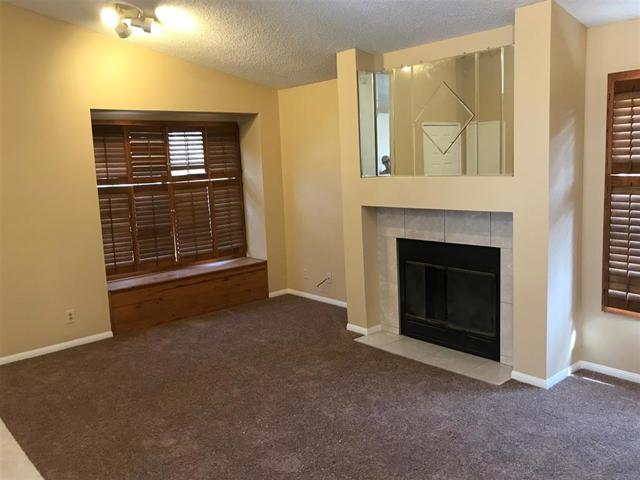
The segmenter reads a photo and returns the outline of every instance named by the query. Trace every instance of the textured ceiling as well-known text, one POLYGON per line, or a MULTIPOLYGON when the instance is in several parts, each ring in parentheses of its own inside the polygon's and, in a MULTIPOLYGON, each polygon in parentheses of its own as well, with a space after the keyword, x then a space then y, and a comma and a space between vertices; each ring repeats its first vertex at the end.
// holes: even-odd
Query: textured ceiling
POLYGON ((640 17, 640 0, 557 0, 563 7, 585 25, 591 27, 640 17))
MULTIPOLYGON (((124 42, 136 43, 222 71, 277 88, 319 81, 335 77, 335 52, 354 47, 373 53, 381 53, 510 24, 513 20, 515 8, 534 1, 532 0, 235 0, 131 0, 137 5, 151 10, 159 4, 181 6, 196 23, 192 32, 177 32, 165 27, 156 35, 135 34, 124 42)), ((99 21, 99 9, 109 2, 100 0, 8 0, 13 4, 114 36, 113 32, 99 21)), ((597 18, 608 15, 617 4, 626 4, 627 14, 640 0, 560 0, 570 11, 584 22, 599 23, 597 18)))

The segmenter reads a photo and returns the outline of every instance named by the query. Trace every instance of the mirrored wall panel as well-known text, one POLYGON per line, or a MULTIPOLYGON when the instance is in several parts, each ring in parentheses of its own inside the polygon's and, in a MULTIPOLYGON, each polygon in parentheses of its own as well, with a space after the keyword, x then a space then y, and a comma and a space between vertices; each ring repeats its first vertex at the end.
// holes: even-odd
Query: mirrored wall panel
POLYGON ((359 94, 361 164, 362 176, 458 176, 462 175, 487 176, 513 175, 513 46, 508 46, 427 63, 399 68, 384 72, 359 72, 358 84, 359 94))

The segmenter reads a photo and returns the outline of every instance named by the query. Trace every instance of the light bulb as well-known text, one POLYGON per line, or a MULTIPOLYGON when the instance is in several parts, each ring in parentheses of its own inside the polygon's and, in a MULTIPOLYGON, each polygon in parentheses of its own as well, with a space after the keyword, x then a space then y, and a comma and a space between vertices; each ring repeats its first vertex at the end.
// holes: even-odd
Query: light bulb
POLYGON ((123 39, 127 38, 132 34, 132 30, 130 26, 126 23, 124 22, 120 22, 115 28, 115 30, 119 37, 123 39))
POLYGON ((194 30, 195 26, 194 21, 190 15, 180 8, 167 5, 161 5, 156 8, 155 11, 156 18, 163 24, 174 30, 185 32, 194 30))
POLYGON ((110 28, 114 28, 118 25, 120 21, 120 17, 117 11, 113 8, 109 7, 104 7, 100 13, 100 17, 103 23, 110 28))
POLYGON ((155 35, 160 35, 163 33, 164 29, 161 23, 157 21, 154 21, 151 25, 151 33, 155 35))

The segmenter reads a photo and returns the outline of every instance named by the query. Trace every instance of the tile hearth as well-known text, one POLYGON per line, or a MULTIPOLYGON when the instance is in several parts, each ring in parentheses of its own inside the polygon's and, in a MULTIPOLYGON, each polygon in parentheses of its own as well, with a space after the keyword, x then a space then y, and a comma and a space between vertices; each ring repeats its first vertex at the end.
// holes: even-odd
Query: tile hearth
POLYGON ((479 357, 400 335, 388 332, 380 332, 373 334, 359 337, 354 340, 359 343, 410 359, 495 385, 500 385, 508 381, 511 377, 512 367, 479 357))

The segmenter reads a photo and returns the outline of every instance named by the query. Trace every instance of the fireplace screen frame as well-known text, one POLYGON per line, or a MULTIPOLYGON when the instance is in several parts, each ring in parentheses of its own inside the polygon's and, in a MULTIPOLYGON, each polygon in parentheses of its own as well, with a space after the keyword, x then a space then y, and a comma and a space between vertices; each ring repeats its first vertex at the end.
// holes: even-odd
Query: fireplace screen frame
MULTIPOLYGON (((500 362, 500 248, 493 247, 397 238, 397 256, 400 334, 500 362), (482 334, 470 327, 464 328, 459 325, 453 325, 449 321, 449 309, 447 285, 449 271, 458 273, 467 272, 474 275, 487 276, 488 299, 484 299, 485 311, 480 312, 493 322, 491 330, 492 334, 482 334), (444 296, 443 303, 438 310, 440 318, 427 318, 426 312, 423 319, 408 312, 407 295, 408 289, 406 273, 407 263, 423 265, 427 269, 436 269, 443 272, 444 285, 440 294, 444 296)), ((430 296, 425 290, 425 304, 430 296)))

